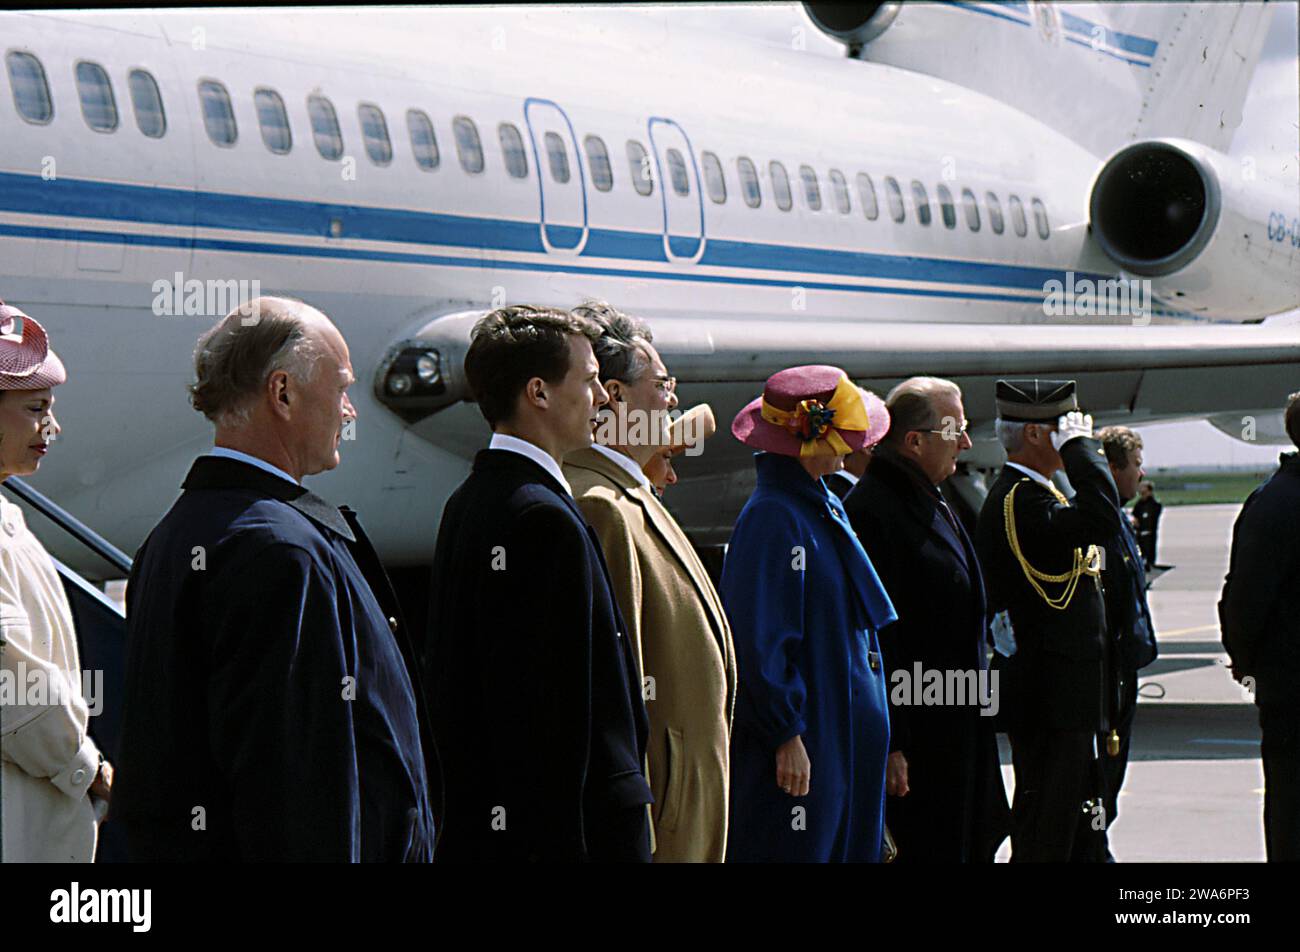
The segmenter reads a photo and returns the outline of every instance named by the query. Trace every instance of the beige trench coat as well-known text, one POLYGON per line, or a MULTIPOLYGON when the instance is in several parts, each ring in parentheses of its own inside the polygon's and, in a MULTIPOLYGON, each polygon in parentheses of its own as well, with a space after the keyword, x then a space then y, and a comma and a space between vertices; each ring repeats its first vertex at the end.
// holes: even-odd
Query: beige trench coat
POLYGON ((648 777, 655 800, 652 810, 656 862, 722 862, 725 853, 728 809, 729 743, 736 688, 736 669, 732 637, 720 599, 703 566, 682 530, 649 488, 594 449, 568 455, 563 466, 578 505, 600 538, 618 601, 647 684, 647 707, 651 727, 648 749, 648 777))

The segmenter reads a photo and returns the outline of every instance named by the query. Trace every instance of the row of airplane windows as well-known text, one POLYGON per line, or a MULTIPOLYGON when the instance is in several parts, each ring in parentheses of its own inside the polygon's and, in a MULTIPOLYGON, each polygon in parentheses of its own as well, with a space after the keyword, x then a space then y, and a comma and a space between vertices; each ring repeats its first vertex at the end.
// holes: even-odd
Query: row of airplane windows
MULTIPOLYGON (((28 123, 45 124, 53 120, 54 105, 42 63, 29 52, 9 51, 6 63, 17 112, 28 123)), ((74 68, 83 119, 95 132, 112 133, 119 128, 119 116, 111 80, 102 65, 82 60, 74 68)), ((238 131, 230 94, 221 82, 204 78, 197 87, 206 132, 214 145, 228 149, 237 143, 238 131)), ((162 138, 168 129, 161 93, 155 78, 142 68, 128 71, 127 83, 137 127, 145 137, 162 138)), ((289 154, 294 142, 284 101, 277 91, 260 86, 253 95, 262 141, 271 154, 289 154)), ((333 161, 343 158, 344 148, 337 114, 329 98, 313 93, 306 100, 315 147, 322 158, 333 161)), ((394 150, 383 111, 373 103, 360 103, 358 113, 366 154, 374 166, 390 166, 394 150)), ((425 111, 412 108, 405 113, 413 160, 424 172, 438 169, 441 158, 433 123, 425 111)), ((484 154, 478 128, 471 118, 458 114, 451 122, 459 165, 470 175, 485 172, 484 154)), ((530 173, 522 133, 514 124, 502 121, 497 129, 508 176, 525 180, 530 173)), ((606 192, 614 187, 613 166, 604 140, 590 134, 582 140, 595 189, 606 192)), ((638 195, 649 196, 653 191, 650 155, 640 142, 630 139, 625 143, 631 182, 638 195)), ((572 174, 565 138, 549 130, 543 137, 549 172, 556 184, 568 184, 572 174)), ((722 162, 713 151, 700 153, 705 189, 712 203, 725 204, 729 194, 722 162)), ((749 208, 761 207, 763 196, 757 168, 751 159, 742 155, 735 160, 742 199, 749 208)), ((690 197, 692 179, 680 149, 669 148, 663 153, 670 183, 677 196, 690 197)), ((790 178, 783 164, 775 159, 767 164, 773 200, 779 211, 789 211, 794 206, 790 178)), ((869 173, 856 174, 859 205, 866 220, 877 220, 880 212, 875 184, 869 173)), ((827 175, 836 212, 851 215, 854 200, 844 173, 832 168, 827 175)), ((824 206, 819 176, 810 165, 798 168, 807 209, 820 212, 824 206)), ((898 224, 907 219, 902 188, 892 175, 882 179, 890 218, 898 224)), ((930 199, 924 184, 914 178, 909 184, 918 223, 931 225, 930 199)), ((952 191, 942 183, 936 189, 943 226, 955 230, 959 218, 952 191)), ((960 205, 969 231, 981 229, 980 204, 971 188, 961 189, 960 205)), ((993 191, 985 192, 984 207, 991 231, 1000 235, 1006 230, 1001 201, 993 191)), ((1029 230, 1022 200, 1013 193, 1006 201, 1014 233, 1023 238, 1029 230)), ((1044 202, 1035 197, 1030 200, 1037 235, 1045 240, 1051 232, 1044 202)))

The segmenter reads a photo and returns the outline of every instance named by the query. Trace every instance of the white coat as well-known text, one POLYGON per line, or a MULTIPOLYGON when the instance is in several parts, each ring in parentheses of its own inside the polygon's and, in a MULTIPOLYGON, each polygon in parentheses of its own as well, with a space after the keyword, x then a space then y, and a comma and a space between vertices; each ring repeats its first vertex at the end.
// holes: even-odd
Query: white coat
POLYGON ((88 734, 89 710, 84 694, 72 614, 60 579, 49 555, 26 526, 20 508, 0 498, 0 631, 5 641, 0 678, 0 768, 2 772, 3 862, 91 862, 98 837, 95 813, 88 792, 97 772, 101 754, 88 734))

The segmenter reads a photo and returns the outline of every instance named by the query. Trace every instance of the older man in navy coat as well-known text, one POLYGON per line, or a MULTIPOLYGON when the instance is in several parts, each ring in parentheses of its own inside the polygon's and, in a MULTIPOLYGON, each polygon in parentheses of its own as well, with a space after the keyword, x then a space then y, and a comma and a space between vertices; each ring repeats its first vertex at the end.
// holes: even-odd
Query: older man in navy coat
POLYGON ((324 315, 298 301, 260 297, 231 313, 198 342, 193 404, 216 423, 216 449, 193 464, 182 495, 146 541, 135 562, 127 590, 128 650, 125 706, 111 819, 124 827, 131 859, 147 861, 430 861, 435 843, 429 776, 435 759, 401 616, 378 559, 351 511, 337 509, 299 485, 302 477, 335 467, 342 426, 355 414, 345 392, 353 379, 345 341, 324 315))
POLYGON ((644 771, 648 722, 637 664, 598 540, 576 505, 560 465, 565 454, 590 445, 597 412, 607 399, 590 342, 601 333, 593 323, 563 311, 517 305, 492 312, 475 325, 464 368, 471 390, 494 433, 488 447, 476 455, 472 473, 446 504, 436 546, 426 658, 434 723, 446 779, 446 810, 438 861, 499 862, 650 861, 649 790, 644 771))
POLYGON ((987 625, 983 576, 972 542, 936 488, 955 471, 958 454, 969 446, 960 390, 949 381, 921 376, 901 383, 887 395, 891 426, 862 479, 844 501, 847 514, 886 587, 900 619, 879 634, 891 686, 891 734, 886 817, 898 850, 898 862, 990 862, 1009 827, 1009 809, 1001 776, 992 714, 997 714, 996 682, 989 680, 987 625), (933 672, 962 692, 937 699, 943 703, 916 705, 924 679, 933 672))

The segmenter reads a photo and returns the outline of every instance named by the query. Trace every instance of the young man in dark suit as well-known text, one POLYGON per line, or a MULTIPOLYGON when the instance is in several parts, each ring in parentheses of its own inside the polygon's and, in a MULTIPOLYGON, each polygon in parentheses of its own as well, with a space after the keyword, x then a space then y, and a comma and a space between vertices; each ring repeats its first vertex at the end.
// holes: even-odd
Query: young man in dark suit
POLYGON ((426 658, 435 733, 444 765, 446 805, 438 856, 439 861, 650 861, 650 837, 646 805, 652 801, 644 770, 648 725, 640 678, 598 540, 578 509, 560 466, 566 453, 592 445, 597 410, 606 402, 591 344, 601 331, 589 321, 559 310, 514 305, 493 311, 475 325, 465 363, 466 381, 494 434, 488 448, 477 453, 471 474, 446 503, 436 545, 426 658))

